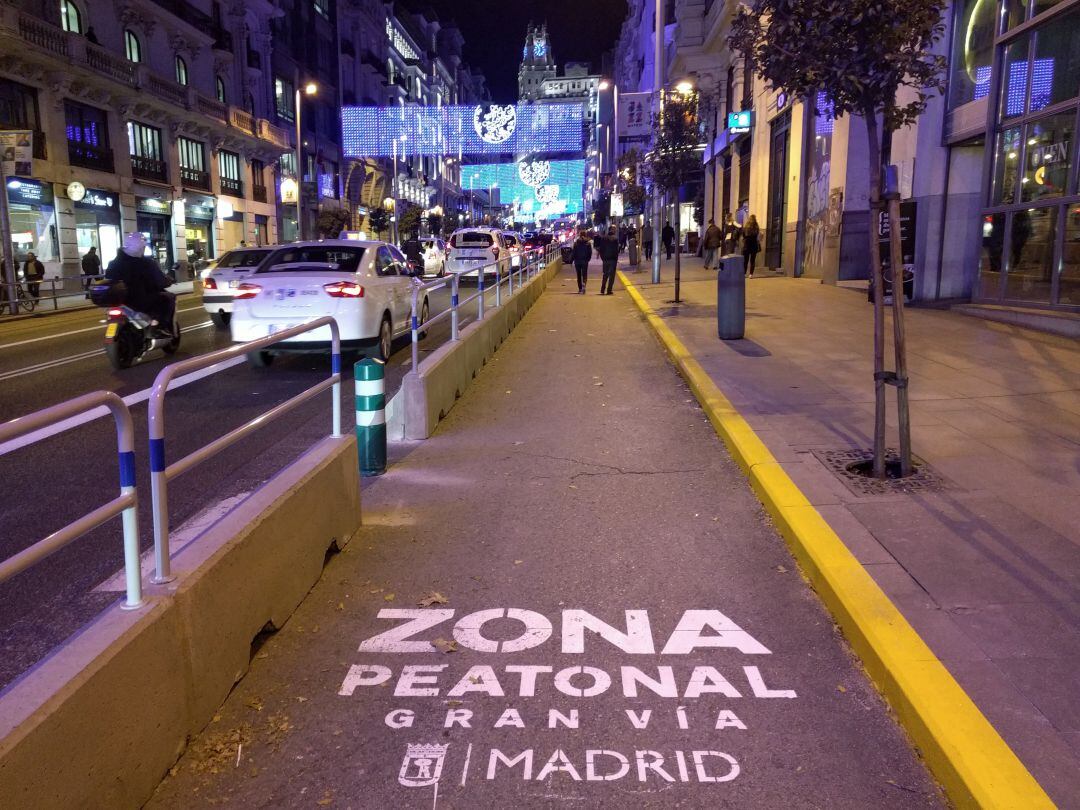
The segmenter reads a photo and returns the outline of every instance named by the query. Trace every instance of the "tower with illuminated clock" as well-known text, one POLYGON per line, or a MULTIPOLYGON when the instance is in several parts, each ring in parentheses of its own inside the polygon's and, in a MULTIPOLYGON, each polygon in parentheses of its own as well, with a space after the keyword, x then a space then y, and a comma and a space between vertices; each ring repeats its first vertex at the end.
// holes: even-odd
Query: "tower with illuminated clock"
POLYGON ((556 77, 557 70, 552 55, 546 25, 535 26, 530 23, 523 50, 523 57, 519 72, 519 100, 530 101, 543 97, 543 85, 545 80, 556 77))

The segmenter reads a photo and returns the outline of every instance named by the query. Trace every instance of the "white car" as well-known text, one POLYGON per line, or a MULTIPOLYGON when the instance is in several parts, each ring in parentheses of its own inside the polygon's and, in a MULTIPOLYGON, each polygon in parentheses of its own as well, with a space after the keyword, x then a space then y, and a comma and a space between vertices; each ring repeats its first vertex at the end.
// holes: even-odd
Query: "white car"
MULTIPOLYGON (((233 342, 249 342, 326 315, 336 318, 343 350, 374 349, 375 356, 386 361, 392 353, 393 338, 409 332, 413 290, 419 283, 411 274, 404 255, 392 245, 380 241, 332 240, 281 246, 266 266, 261 267, 236 287, 231 325, 233 342)), ((254 366, 268 365, 278 352, 328 350, 332 335, 328 326, 285 340, 269 351, 252 353, 248 358, 254 366)), ((429 303, 425 294, 419 302, 421 323, 429 318, 429 303)))
POLYGON ((439 237, 422 237, 420 240, 423 252, 424 270, 424 275, 441 277, 446 273, 447 252, 446 243, 439 237))
POLYGON ((239 248, 227 252, 211 267, 201 273, 203 290, 202 304, 205 310, 218 328, 224 329, 228 327, 233 307, 233 294, 236 287, 253 272, 272 256, 278 246, 239 248))
POLYGON ((476 276, 480 267, 484 267, 484 278, 498 274, 500 278, 509 274, 511 258, 501 231, 495 228, 482 227, 462 228, 455 231, 450 238, 447 262, 447 271, 468 276, 476 276))
POLYGON ((503 236, 507 249, 510 253, 511 265, 515 269, 520 267, 522 263, 522 256, 526 252, 521 238, 517 233, 510 231, 504 231, 503 236))

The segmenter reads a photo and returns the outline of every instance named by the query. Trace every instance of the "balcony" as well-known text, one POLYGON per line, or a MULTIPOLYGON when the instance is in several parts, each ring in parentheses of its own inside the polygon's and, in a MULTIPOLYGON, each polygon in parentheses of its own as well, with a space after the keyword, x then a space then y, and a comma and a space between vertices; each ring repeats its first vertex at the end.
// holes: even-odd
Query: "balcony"
POLYGON ((181 183, 183 187, 207 192, 211 192, 210 173, 201 170, 184 167, 182 166, 180 170, 181 183))
POLYGON ((70 165, 111 173, 114 173, 114 157, 112 148, 96 146, 80 142, 68 141, 68 156, 70 165))
POLYGON ((223 177, 220 178, 220 186, 222 194, 240 198, 243 198, 243 182, 237 179, 223 177))
POLYGON ((137 66, 128 60, 115 55, 105 49, 85 41, 85 56, 87 65, 97 72, 128 86, 134 87, 137 83, 137 66))
POLYGON ((256 130, 257 137, 283 149, 289 149, 290 145, 285 131, 273 125, 268 121, 264 119, 258 119, 256 130))
POLYGON ((250 135, 255 135, 255 129, 256 123, 254 117, 246 111, 235 107, 229 107, 228 112, 228 122, 231 127, 238 129, 250 135))
POLYGON ((188 108, 188 97, 187 88, 183 86, 152 73, 148 73, 146 87, 153 94, 181 108, 188 108))
POLYGON ((252 199, 256 202, 264 203, 267 202, 267 187, 264 185, 252 185, 252 199))
POLYGON ((197 111, 205 115, 227 123, 230 119, 228 106, 214 99, 195 93, 195 107, 197 111))
POLYGON ((163 161, 135 155, 131 156, 133 178, 160 183, 169 183, 168 177, 167 164, 163 161))

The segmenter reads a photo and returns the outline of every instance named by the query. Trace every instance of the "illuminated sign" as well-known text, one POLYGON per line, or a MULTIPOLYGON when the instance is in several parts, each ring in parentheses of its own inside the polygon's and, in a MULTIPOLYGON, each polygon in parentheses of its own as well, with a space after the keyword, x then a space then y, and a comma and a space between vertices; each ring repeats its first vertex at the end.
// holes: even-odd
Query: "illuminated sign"
POLYGON ((77 200, 72 199, 76 208, 95 209, 110 209, 119 210, 119 203, 117 195, 110 192, 94 189, 83 188, 83 192, 81 198, 77 200))
POLYGON ((53 205, 53 197, 51 185, 47 186, 35 180, 12 177, 7 181, 7 192, 9 201, 14 204, 37 205, 42 204, 53 205))
MULTIPOLYGON (((554 160, 512 163, 462 165, 462 176, 472 180, 472 188, 477 191, 496 190, 502 203, 512 206, 515 221, 532 221, 536 219, 553 219, 560 216, 580 213, 584 210, 583 189, 586 173, 584 160, 554 160), (526 182, 526 177, 530 180, 540 180, 535 183, 526 182), (538 164, 544 164, 545 169, 538 168, 538 164)), ((467 179, 464 187, 470 188, 467 179)))
POLYGON ((478 106, 469 105, 427 106, 342 107, 343 148, 346 157, 356 158, 400 156, 443 157, 448 154, 487 155, 580 152, 584 146, 585 105, 579 102, 569 103, 478 106))
POLYGON ((727 120, 727 129, 733 134, 749 133, 753 124, 753 113, 751 110, 741 111, 728 113, 727 120))
POLYGON ((281 180, 279 188, 280 199, 283 204, 296 204, 298 201, 298 185, 295 179, 288 177, 281 180))

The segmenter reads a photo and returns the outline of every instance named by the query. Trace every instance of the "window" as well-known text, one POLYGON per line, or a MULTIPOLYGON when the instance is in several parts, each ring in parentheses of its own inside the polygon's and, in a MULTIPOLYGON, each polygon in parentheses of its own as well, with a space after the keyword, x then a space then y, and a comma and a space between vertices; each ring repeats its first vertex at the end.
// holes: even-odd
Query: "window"
POLYGON ((81 17, 81 14, 76 5, 68 0, 61 0, 60 5, 61 24, 64 31, 71 33, 79 34, 83 33, 81 17))
POLYGON ((37 100, 37 92, 32 88, 6 79, 0 82, 0 128, 25 129, 41 130, 37 100))
POLYGON ((114 170, 113 154, 109 144, 107 114, 102 110, 67 100, 64 103, 69 160, 71 165, 111 172, 114 170))
POLYGON ((157 128, 136 122, 129 122, 127 126, 129 143, 129 152, 131 156, 157 161, 163 160, 161 131, 157 128))
POLYGON ((219 153, 219 170, 221 178, 236 181, 240 181, 240 160, 238 154, 222 150, 219 153))
POLYGON ((1034 32, 1035 42, 1032 68, 1031 111, 1034 112, 1048 106, 1076 97, 1080 88, 1080 9, 1041 26, 1034 32))
POLYGON ((226 91, 224 79, 220 76, 216 76, 215 79, 215 85, 216 97, 219 102, 223 104, 227 103, 226 91))
POLYGON ((949 85, 949 107, 954 107, 989 96, 995 31, 997 17, 995 4, 981 0, 965 0, 956 6, 951 63, 952 67, 949 85))
POLYGON ((282 177, 296 177, 296 157, 294 152, 290 151, 281 155, 278 160, 279 172, 282 177))
POLYGON ((188 71, 186 61, 179 55, 175 57, 175 74, 177 83, 186 86, 188 83, 188 71))
POLYGON ((135 63, 140 63, 142 60, 141 44, 137 36, 129 29, 125 29, 124 33, 125 51, 126 56, 129 61, 135 63))
POLYGON ((204 148, 203 143, 183 137, 178 137, 177 142, 179 154, 179 162, 181 167, 187 169, 201 172, 205 171, 205 161, 204 148))
POLYGON ((250 163, 252 176, 252 182, 255 187, 260 187, 265 188, 265 164, 260 160, 256 159, 252 159, 250 163))
POLYGON ((274 82, 275 102, 275 107, 278 117, 286 121, 295 121, 294 95, 295 91, 291 81, 286 79, 276 78, 274 82))
POLYGON ((1021 201, 1028 202, 1053 197, 1059 197, 1066 193, 1071 165, 1071 154, 1074 141, 1075 111, 1070 111, 1038 120, 1026 126, 1026 134, 1024 170, 1021 180, 1021 201))

